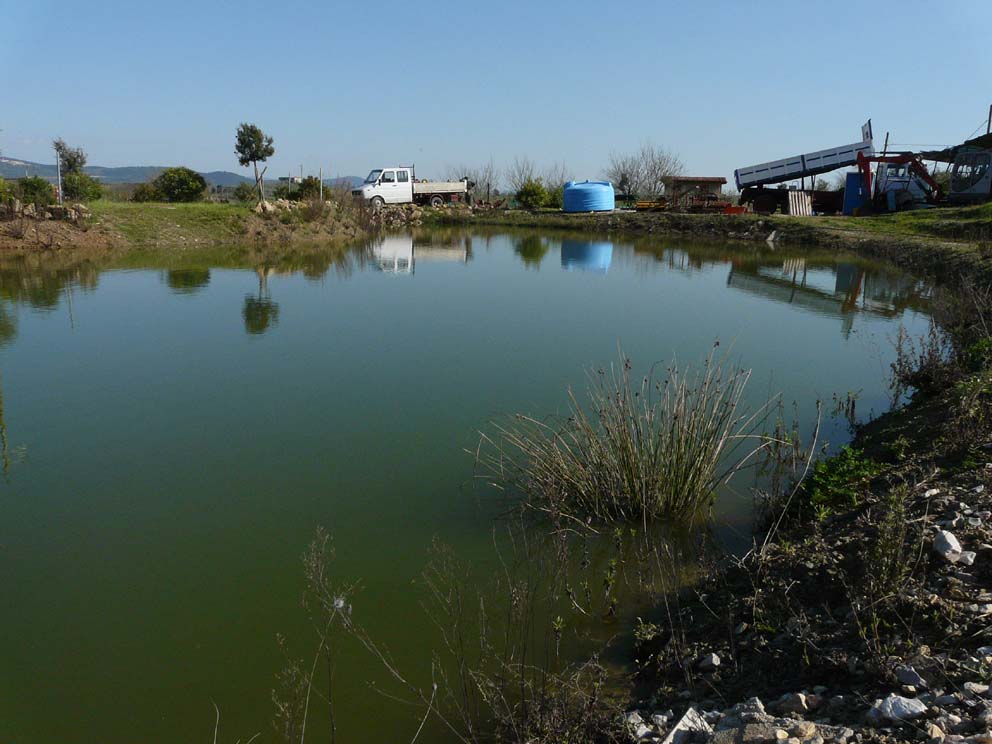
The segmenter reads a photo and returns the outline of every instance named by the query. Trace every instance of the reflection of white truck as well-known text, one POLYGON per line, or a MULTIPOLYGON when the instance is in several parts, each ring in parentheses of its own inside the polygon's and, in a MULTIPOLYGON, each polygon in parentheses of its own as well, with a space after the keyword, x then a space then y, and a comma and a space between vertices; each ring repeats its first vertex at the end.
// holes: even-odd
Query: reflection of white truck
POLYGON ((439 207, 446 203, 457 201, 467 201, 472 184, 466 179, 448 182, 417 181, 413 167, 399 166, 372 170, 361 186, 353 190, 352 194, 369 202, 373 208, 378 208, 385 204, 402 204, 407 203, 428 204, 433 207, 439 207))
POLYGON ((447 244, 422 243, 416 245, 412 235, 390 235, 384 236, 372 246, 372 256, 377 267, 385 273, 406 274, 414 274, 416 263, 425 261, 466 263, 469 259, 469 247, 464 238, 447 244))

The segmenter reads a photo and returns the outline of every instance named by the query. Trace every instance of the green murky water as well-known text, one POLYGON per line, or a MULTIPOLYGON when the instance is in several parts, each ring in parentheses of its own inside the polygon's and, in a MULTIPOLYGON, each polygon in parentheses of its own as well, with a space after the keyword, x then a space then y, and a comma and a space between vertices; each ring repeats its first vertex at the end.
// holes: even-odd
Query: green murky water
MULTIPOLYGON (((718 338, 754 370, 750 391, 757 405, 773 390, 796 402, 807 426, 815 417, 814 399, 856 392, 861 417, 887 408, 886 374, 898 325, 921 334, 928 324, 926 285, 893 269, 835 255, 655 241, 572 240, 538 233, 488 234, 427 233, 393 236, 334 258, 302 255, 272 263, 247 251, 133 257, 106 262, 74 262, 71 258, 0 260, 0 387, 2 391, 3 477, 0 481, 0 582, 5 600, 0 619, 0 740, 33 743, 210 741, 216 703, 221 712, 221 740, 275 741, 270 693, 283 660, 274 638, 282 634, 295 655, 312 658, 313 638, 301 604, 301 554, 319 524, 335 535, 337 574, 362 585, 353 610, 402 665, 424 676, 435 635, 422 611, 421 573, 434 537, 452 546, 485 579, 492 561, 491 529, 499 506, 472 487, 473 449, 488 419, 516 410, 542 414, 563 410, 566 385, 581 386, 586 368, 615 361, 619 344, 641 370, 658 360, 699 361, 718 338)), ((336 673, 339 741, 410 740, 419 715, 369 690, 385 676, 358 648, 345 648, 336 673)), ((719 502, 717 532, 731 546, 746 543, 751 501, 729 493, 719 502)), ((843 442, 846 424, 825 420, 825 439, 843 442)))

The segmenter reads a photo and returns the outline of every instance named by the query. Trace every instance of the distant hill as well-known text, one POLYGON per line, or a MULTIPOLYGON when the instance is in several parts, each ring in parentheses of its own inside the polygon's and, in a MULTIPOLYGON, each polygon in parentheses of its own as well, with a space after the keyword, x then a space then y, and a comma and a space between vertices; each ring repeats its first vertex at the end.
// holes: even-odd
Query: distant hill
MULTIPOLYGON (((151 180, 164 170, 167 166, 133 166, 115 167, 85 166, 84 171, 105 184, 124 184, 143 183, 151 180)), ((57 170, 55 164, 42 164, 6 157, 0 157, 0 177, 7 179, 15 179, 27 176, 38 176, 54 182, 57 177, 57 170)), ((241 183, 253 183, 253 178, 227 171, 200 172, 210 186, 234 187, 241 183)), ((350 189, 364 180, 354 175, 331 179, 325 179, 325 184, 329 185, 346 184, 350 189)))

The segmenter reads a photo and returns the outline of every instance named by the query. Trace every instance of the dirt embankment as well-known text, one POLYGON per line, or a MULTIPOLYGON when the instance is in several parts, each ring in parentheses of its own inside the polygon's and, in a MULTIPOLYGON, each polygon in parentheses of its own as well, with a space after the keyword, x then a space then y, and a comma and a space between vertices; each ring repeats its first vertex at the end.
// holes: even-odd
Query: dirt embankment
POLYGON ((54 218, 43 210, 4 216, 0 223, 0 250, 15 251, 52 250, 91 250, 142 247, 190 247, 245 243, 280 245, 355 241, 376 227, 364 209, 348 200, 329 200, 322 203, 273 202, 268 209, 255 211, 247 205, 202 202, 187 204, 93 202, 84 213, 75 213, 72 219, 54 218))

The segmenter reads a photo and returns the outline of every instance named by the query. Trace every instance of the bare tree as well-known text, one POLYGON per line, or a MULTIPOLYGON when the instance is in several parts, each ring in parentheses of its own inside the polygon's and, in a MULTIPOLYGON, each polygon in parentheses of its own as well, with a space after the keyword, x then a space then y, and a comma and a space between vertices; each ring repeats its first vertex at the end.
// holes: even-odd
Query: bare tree
POLYGON ((491 157, 487 162, 479 166, 470 166, 466 165, 448 166, 445 171, 445 180, 460 180, 466 177, 474 186, 474 194, 479 198, 489 200, 493 193, 499 193, 501 173, 491 157))
POLYGON ((507 169, 506 178, 507 183, 512 193, 518 192, 524 184, 537 178, 537 168, 535 163, 526 157, 516 157, 510 167, 507 169))
POLYGON ((644 191, 644 176, 641 159, 635 154, 623 154, 611 153, 609 163, 604 177, 616 186, 621 194, 629 196, 635 196, 644 191))
POLYGON ((561 187, 568 181, 573 180, 573 173, 564 161, 560 161, 551 164, 544 172, 542 176, 542 180, 545 186, 549 189, 557 189, 561 187))
POLYGON ((664 179, 684 173, 684 166, 678 155, 668 149, 656 147, 649 142, 642 144, 639 151, 635 153, 622 154, 612 153, 605 176, 625 194, 634 196, 641 195, 657 195, 664 191, 664 179))
POLYGON ((664 189, 664 179, 673 176, 681 175, 684 171, 684 166, 678 155, 667 149, 655 147, 652 143, 646 143, 641 146, 640 155, 644 170, 644 186, 647 193, 653 195, 662 193, 664 189))

